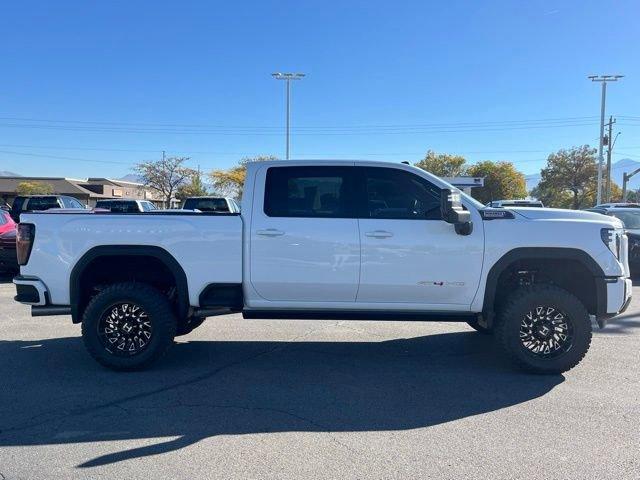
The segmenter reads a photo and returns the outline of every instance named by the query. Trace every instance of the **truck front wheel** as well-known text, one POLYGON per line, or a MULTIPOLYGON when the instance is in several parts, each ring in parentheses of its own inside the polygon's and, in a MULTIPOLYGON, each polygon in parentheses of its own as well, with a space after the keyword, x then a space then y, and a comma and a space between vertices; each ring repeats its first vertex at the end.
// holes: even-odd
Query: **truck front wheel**
POLYGON ((554 285, 535 285, 515 291, 507 300, 499 316, 496 328, 496 338, 509 357, 518 365, 528 371, 537 373, 556 374, 568 371, 579 363, 589 349, 592 335, 591 323, 588 312, 580 300, 570 293, 554 285))
POLYGON ((86 348, 93 358, 106 367, 116 370, 132 370, 145 368, 163 355, 172 344, 176 333, 176 319, 167 297, 150 285, 131 282, 125 282, 112 285, 104 289, 90 301, 84 313, 82 323, 82 335, 86 348))

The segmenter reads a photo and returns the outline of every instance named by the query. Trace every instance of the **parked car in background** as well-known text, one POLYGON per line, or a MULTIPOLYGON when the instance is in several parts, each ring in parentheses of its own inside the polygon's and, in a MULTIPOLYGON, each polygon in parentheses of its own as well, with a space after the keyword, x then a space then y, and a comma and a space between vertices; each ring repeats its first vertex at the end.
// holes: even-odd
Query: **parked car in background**
POLYGON ((200 197, 190 197, 186 199, 182 207, 185 210, 198 210, 202 212, 233 213, 240 213, 240 206, 233 198, 227 197, 202 196, 200 197))
POLYGON ((8 212, 4 210, 0 210, 0 271, 17 271, 19 267, 18 266, 16 254, 16 224, 8 212))
POLYGON ((0 212, 0 235, 5 233, 16 229, 16 224, 12 218, 10 212, 2 209, 0 212))
MULTIPOLYGON (((640 208, 640 204, 636 203, 613 202, 611 203, 606 203, 597 205, 592 208, 596 209, 600 209, 621 208, 640 208)), ((588 209, 586 210, 590 210, 592 209, 588 209)))
POLYGON ((52 209, 86 209, 87 207, 74 197, 62 195, 33 195, 31 196, 17 196, 14 200, 11 210, 11 216, 15 222, 19 222, 20 214, 29 211, 40 211, 52 209))
POLYGON ((537 200, 499 200, 495 201, 487 202, 486 206, 495 208, 506 207, 530 207, 543 208, 544 206, 542 202, 537 200))
POLYGON ((628 260, 632 276, 640 276, 640 205, 634 204, 605 204, 585 210, 615 217, 623 222, 625 231, 628 238, 628 260))
POLYGON ((146 200, 126 199, 109 199, 107 200, 98 200, 95 208, 108 210, 115 213, 137 213, 154 211, 158 208, 151 202, 146 200))

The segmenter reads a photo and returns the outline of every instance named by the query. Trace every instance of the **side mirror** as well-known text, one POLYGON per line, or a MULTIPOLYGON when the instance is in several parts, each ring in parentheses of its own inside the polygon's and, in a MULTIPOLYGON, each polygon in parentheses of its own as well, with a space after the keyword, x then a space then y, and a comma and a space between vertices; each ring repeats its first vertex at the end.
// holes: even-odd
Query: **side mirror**
POLYGON ((461 202, 461 198, 459 192, 448 189, 443 189, 441 192, 441 212, 443 220, 455 226, 456 233, 462 235, 469 235, 473 229, 470 212, 464 209, 461 202))

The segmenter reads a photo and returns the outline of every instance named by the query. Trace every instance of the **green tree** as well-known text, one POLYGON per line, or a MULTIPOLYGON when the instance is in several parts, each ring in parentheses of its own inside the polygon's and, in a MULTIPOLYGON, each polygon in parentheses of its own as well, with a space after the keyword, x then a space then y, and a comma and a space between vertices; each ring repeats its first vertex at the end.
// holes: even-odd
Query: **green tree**
POLYGON ((176 192, 176 198, 183 200, 189 197, 205 196, 210 194, 209 190, 202 180, 202 176, 199 170, 197 170, 191 175, 190 182, 179 186, 176 192))
POLYGON ((466 169, 466 161, 464 157, 458 155, 442 154, 437 153, 431 150, 428 150, 424 158, 414 165, 440 177, 452 177, 465 175, 466 169))
POLYGON ((213 183, 215 189, 225 195, 239 198, 242 196, 244 183, 246 175, 246 167, 248 163, 256 162, 260 161, 277 160, 276 156, 268 156, 246 157, 240 160, 237 165, 225 170, 214 170, 209 175, 213 183))
POLYGON ((503 162, 483 161, 470 166, 467 170, 467 175, 478 177, 484 177, 484 186, 471 189, 473 197, 484 204, 492 200, 507 199, 520 199, 527 196, 526 184, 524 175, 516 169, 511 162, 503 162))
POLYGON ((145 186, 158 192, 162 195, 165 205, 169 206, 172 199, 174 198, 178 188, 188 183, 195 171, 183 165, 190 158, 186 157, 167 157, 160 160, 143 162, 138 164, 134 167, 134 171, 138 174, 142 182, 145 186))
MULTIPOLYGON (((559 208, 566 208, 579 209, 593 206, 596 200, 597 180, 597 171, 596 150, 584 144, 584 146, 574 147, 569 150, 563 149, 549 155, 546 167, 541 170, 541 179, 536 188, 532 190, 531 195, 541 200, 547 206, 559 208)), ((617 186, 612 186, 612 194, 616 193, 617 186)))
POLYGON ((45 195, 53 193, 53 187, 51 184, 35 181, 24 181, 19 183, 16 188, 16 193, 19 195, 45 195))

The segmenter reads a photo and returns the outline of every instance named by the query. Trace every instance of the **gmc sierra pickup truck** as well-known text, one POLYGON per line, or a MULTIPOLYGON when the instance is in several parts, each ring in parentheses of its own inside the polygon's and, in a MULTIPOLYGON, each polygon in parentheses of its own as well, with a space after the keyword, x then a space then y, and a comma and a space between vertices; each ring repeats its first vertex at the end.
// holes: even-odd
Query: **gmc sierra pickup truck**
POLYGON ((175 336, 189 333, 207 317, 226 312, 242 312, 245 318, 317 318, 464 321, 480 332, 494 334, 498 343, 515 363, 531 372, 562 373, 578 364, 590 347, 593 318, 600 326, 627 307, 631 297, 626 238, 620 220, 596 213, 538 208, 487 208, 432 174, 408 165, 360 161, 275 161, 248 164, 241 213, 155 212, 140 214, 82 211, 56 211, 21 214, 16 248, 22 272, 14 279, 18 301, 32 306, 32 316, 70 314, 73 322, 82 324, 82 337, 90 355, 111 369, 128 370, 146 367, 168 351, 175 336))

